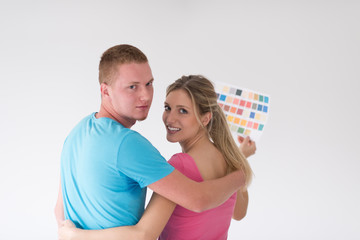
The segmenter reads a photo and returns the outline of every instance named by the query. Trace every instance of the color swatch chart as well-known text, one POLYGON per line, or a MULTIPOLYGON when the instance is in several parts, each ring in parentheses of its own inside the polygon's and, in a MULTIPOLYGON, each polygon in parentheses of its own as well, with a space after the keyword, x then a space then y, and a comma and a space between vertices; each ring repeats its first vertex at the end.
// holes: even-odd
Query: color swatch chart
POLYGON ((263 94, 250 90, 237 87, 229 84, 217 82, 215 83, 215 87, 218 98, 218 103, 225 113, 230 130, 233 134, 245 137, 248 136, 254 141, 258 141, 263 131, 269 115, 269 101, 270 99, 268 95, 263 94))

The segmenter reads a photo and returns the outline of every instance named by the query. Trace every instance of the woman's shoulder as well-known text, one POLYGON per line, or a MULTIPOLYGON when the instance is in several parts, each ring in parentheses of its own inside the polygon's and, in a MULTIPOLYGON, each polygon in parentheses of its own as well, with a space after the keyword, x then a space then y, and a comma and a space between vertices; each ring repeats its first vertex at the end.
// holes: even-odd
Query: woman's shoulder
POLYGON ((185 153, 177 153, 175 154, 169 159, 168 163, 172 165, 176 168, 178 167, 176 166, 183 166, 186 161, 188 161, 190 158, 192 161, 192 157, 189 154, 185 153))

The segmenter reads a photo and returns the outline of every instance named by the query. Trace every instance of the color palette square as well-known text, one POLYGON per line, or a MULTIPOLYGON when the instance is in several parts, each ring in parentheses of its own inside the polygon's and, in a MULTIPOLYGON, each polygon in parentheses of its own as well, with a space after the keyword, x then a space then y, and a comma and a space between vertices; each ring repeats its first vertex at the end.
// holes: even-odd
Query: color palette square
POLYGON ((269 95, 260 93, 255 91, 238 87, 227 83, 215 82, 215 88, 218 98, 218 104, 223 110, 226 116, 230 131, 234 134, 234 138, 238 135, 245 137, 249 135, 252 140, 257 141, 259 140, 264 129, 269 115, 269 107, 270 99, 269 95))

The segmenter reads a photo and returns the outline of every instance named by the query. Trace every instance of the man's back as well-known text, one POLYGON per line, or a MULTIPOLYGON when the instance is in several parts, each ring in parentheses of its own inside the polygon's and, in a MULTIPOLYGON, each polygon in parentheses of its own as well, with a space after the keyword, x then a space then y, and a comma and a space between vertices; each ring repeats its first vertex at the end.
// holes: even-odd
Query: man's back
POLYGON ((124 127, 117 122, 109 118, 96 118, 94 113, 83 119, 73 130, 65 141, 61 158, 61 173, 65 218, 73 221, 78 227, 86 229, 98 229, 124 225, 132 225, 137 223, 143 212, 146 192, 146 186, 160 179, 168 174, 173 170, 154 147, 144 138, 136 132, 124 127))

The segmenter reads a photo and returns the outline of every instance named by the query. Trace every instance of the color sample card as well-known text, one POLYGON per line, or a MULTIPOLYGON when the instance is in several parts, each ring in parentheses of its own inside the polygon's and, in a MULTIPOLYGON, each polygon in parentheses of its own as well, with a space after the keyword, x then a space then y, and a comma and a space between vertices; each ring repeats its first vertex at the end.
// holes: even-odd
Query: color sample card
POLYGON ((269 114, 269 103, 270 99, 268 95, 256 92, 251 90, 238 87, 226 83, 216 82, 215 84, 215 88, 218 98, 218 103, 225 113, 230 130, 235 136, 239 135, 243 137, 249 136, 254 141, 258 141, 260 138, 266 124, 269 114))

